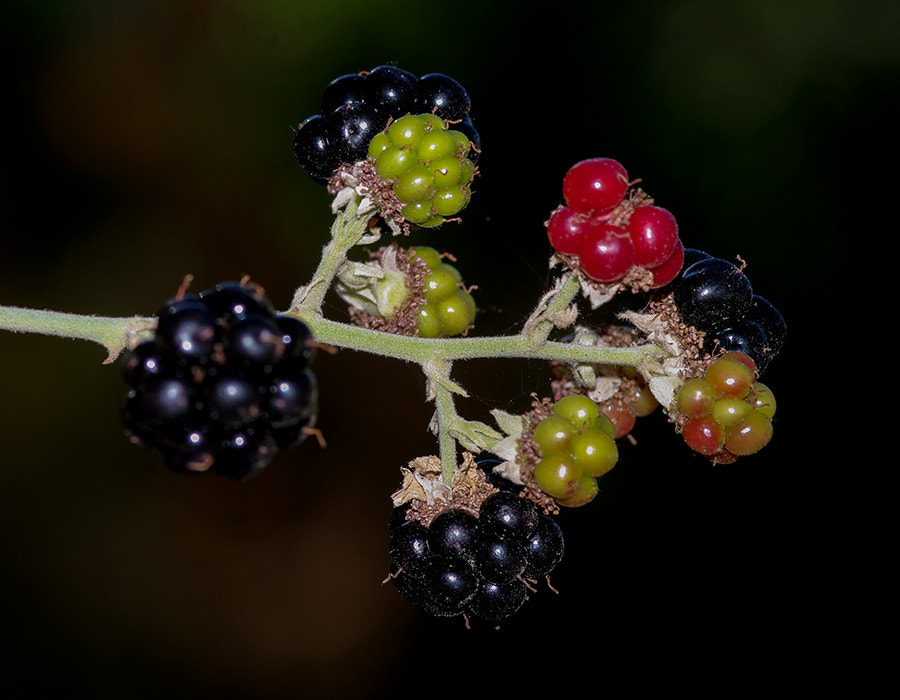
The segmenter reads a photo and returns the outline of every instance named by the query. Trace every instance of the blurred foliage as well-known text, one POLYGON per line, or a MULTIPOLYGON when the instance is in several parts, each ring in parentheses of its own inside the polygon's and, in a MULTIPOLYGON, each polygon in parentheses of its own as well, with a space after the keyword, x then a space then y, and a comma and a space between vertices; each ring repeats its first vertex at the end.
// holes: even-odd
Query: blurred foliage
MULTIPOLYGON (((457 254, 466 279, 477 282, 483 333, 513 330, 548 282, 543 222, 561 198, 561 177, 574 161, 599 154, 618 158, 679 221, 686 244, 747 261, 749 278, 786 314, 795 352, 819 333, 838 296, 824 283, 863 262, 847 237, 879 225, 877 209, 860 204, 887 177, 896 155, 900 5, 886 0, 688 0, 546 6, 464 0, 454 3, 195 0, 6 0, 0 9, 6 136, 0 168, 0 297, 1 303, 107 315, 152 314, 190 272, 198 288, 247 274, 262 284, 280 308, 313 270, 330 224, 328 197, 293 162, 292 129, 318 109, 318 95, 331 78, 391 62, 417 73, 444 71, 468 87, 483 144, 482 175, 464 222, 418 238, 457 254)), ((386 520, 399 464, 434 449, 416 368, 346 353, 318 360, 326 451, 310 443, 277 459, 266 475, 243 485, 177 478, 123 440, 115 415, 122 388, 99 350, 55 339, 5 336, 0 341, 4 365, 0 521, 5 537, 2 576, 10 697, 28 697, 53 686, 103 697, 377 697, 421 681, 422 668, 454 662, 448 648, 466 648, 473 668, 523 658, 522 638, 541 644, 583 622, 620 641, 596 643, 614 675, 639 662, 663 663, 687 624, 704 639, 702 652, 742 674, 742 662, 720 651, 778 623, 781 645, 770 651, 768 672, 786 668, 787 650, 808 620, 773 619, 764 573, 793 559, 785 552, 807 532, 759 526, 758 510, 780 514, 800 417, 791 413, 791 352, 771 371, 782 414, 773 445, 743 468, 715 470, 686 456, 661 419, 646 426, 647 440, 628 453, 596 505, 565 515, 570 546, 557 597, 536 596, 513 622, 492 636, 421 618, 380 581, 386 571, 386 520), (385 400, 392 405, 392 424, 379 423, 385 400), (352 390, 361 376, 371 378, 371 392, 352 390), (711 560, 716 578, 739 588, 710 587, 711 560)), ((477 362, 460 369, 460 380, 486 397, 474 407, 524 410, 544 368, 511 364, 507 373, 477 362)), ((777 597, 803 599, 785 582, 777 597)))

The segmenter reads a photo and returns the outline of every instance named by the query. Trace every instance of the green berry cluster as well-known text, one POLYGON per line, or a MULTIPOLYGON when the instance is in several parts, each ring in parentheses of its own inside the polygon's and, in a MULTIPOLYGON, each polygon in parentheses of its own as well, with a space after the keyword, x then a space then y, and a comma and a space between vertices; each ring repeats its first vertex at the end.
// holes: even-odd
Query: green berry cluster
POLYGON ((473 324, 476 313, 476 307, 473 297, 463 286, 462 277, 456 267, 444 261, 440 253, 432 247, 420 246, 413 249, 414 256, 422 259, 428 266, 430 270, 424 281, 423 295, 426 302, 419 312, 416 327, 419 336, 429 338, 460 335, 473 324))
POLYGON ((773 433, 772 422, 776 407, 774 394, 767 386, 756 380, 756 364, 747 354, 739 352, 727 352, 710 364, 702 376, 689 379, 679 389, 676 399, 678 411, 683 417, 682 436, 690 448, 718 462, 732 462, 738 457, 756 453, 770 441, 773 433))
POLYGON ((589 397, 579 394, 571 394, 560 399, 554 406, 550 415, 542 419, 535 427, 533 439, 540 452, 541 457, 534 469, 534 479, 539 488, 559 504, 571 507, 580 506, 592 501, 598 491, 597 479, 612 469, 618 460, 618 448, 614 439, 616 430, 612 422, 589 397))
POLYGON ((443 223, 446 217, 453 217, 468 205, 471 196, 470 185, 476 168, 468 157, 471 147, 470 139, 461 132, 449 128, 449 123, 432 114, 414 115, 408 114, 392 122, 386 130, 375 135, 370 142, 368 154, 374 161, 376 171, 379 177, 392 183, 392 191, 402 205, 401 214, 407 220, 422 227, 429 228, 443 223))

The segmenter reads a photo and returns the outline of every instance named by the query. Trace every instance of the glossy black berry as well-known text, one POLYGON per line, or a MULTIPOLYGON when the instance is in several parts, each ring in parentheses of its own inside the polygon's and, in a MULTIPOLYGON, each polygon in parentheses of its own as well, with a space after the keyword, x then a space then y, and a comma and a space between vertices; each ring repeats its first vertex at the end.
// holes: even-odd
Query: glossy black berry
POLYGON ((238 374, 223 372, 217 374, 208 381, 206 389, 208 413, 210 420, 228 428, 242 428, 251 424, 261 416, 262 412, 263 395, 260 390, 259 384, 238 374))
POLYGON ((223 339, 224 348, 232 362, 251 372, 270 372, 284 354, 285 348, 282 331, 271 316, 256 313, 244 317, 233 323, 224 334, 223 339))
POLYGON ((408 602, 415 605, 422 605, 423 592, 424 586, 420 579, 410 575, 409 571, 398 566, 392 566, 390 578, 393 585, 403 598, 408 602))
POLYGON ((222 442, 216 455, 212 467, 218 474, 237 480, 244 480, 262 471, 275 454, 277 447, 272 437, 261 430, 251 428, 228 435, 222 442))
POLYGON ((761 327, 744 319, 731 323, 727 328, 717 331, 708 338, 709 350, 721 350, 727 352, 741 352, 751 357, 755 363, 758 371, 762 371, 768 363, 768 354, 766 350, 768 345, 766 336, 761 327))
POLYGON ((385 121, 379 114, 375 108, 363 102, 350 102, 341 106, 328 116, 328 141, 339 163, 354 163, 363 159, 367 156, 369 143, 374 135, 383 129, 385 121))
POLYGON ((465 510, 446 510, 434 518, 429 526, 430 542, 431 549, 438 554, 460 557, 469 561, 474 560, 476 544, 480 529, 479 520, 465 510))
POLYGON ((684 259, 681 273, 679 277, 683 276, 683 272, 696 262, 712 257, 709 254, 701 250, 693 248, 684 248, 684 259))
POLYGON ((188 379, 180 376, 154 376, 142 384, 140 391, 132 390, 126 400, 126 404, 131 417, 148 425, 159 426, 165 429, 174 424, 179 424, 188 420, 194 407, 195 399, 192 382, 188 379))
POLYGON ((158 348, 155 342, 151 340, 140 343, 129 353, 123 365, 123 377, 128 385, 133 386, 161 373, 161 361, 158 348))
POLYGON ((307 364, 315 358, 315 345, 313 336, 308 326, 301 321, 291 316, 277 315, 275 321, 281 333, 281 339, 284 346, 284 356, 286 360, 295 363, 299 366, 307 364))
POLYGON ((489 533, 483 533, 478 540, 475 552, 475 568, 482 579, 494 583, 504 583, 518 578, 523 572, 528 561, 528 553, 525 545, 516 540, 489 533))
POLYGON ((265 408, 265 414, 270 424, 275 428, 282 429, 297 425, 304 425, 313 417, 314 409, 318 402, 318 389, 315 375, 304 367, 289 369, 283 369, 268 382, 269 391, 265 408))
POLYGON ((323 91, 321 102, 322 114, 327 115, 345 104, 364 101, 365 96, 366 75, 362 74, 347 74, 332 80, 323 91))
POLYGON ((523 577, 536 580, 549 574, 562 559, 564 552, 564 540, 562 530, 553 518, 545 515, 540 515, 536 529, 527 542, 528 562, 523 572, 523 577))
POLYGON ((421 589, 420 593, 422 606, 433 615, 442 616, 452 616, 461 614, 478 589, 479 579, 472 567, 464 560, 453 557, 436 556, 428 559, 424 566, 420 580, 421 589))
POLYGON ((197 297, 193 295, 170 301, 158 314, 156 333, 157 347, 160 354, 181 365, 204 364, 211 354, 217 339, 217 328, 214 316, 205 304, 197 297))
POLYGON ((480 511, 479 518, 483 530, 506 537, 518 538, 523 541, 530 537, 537 525, 539 513, 533 502, 510 491, 498 491, 483 502, 480 511))
POLYGON ((779 311, 766 299, 758 295, 754 295, 749 309, 745 315, 744 320, 758 325, 766 336, 768 353, 772 355, 777 354, 783 348, 787 329, 785 320, 779 311))
MULTIPOLYGON (((478 519, 460 508, 450 508, 433 517, 427 527, 410 515, 415 512, 410 501, 393 508, 388 528, 391 580, 404 598, 436 616, 466 615, 495 623, 518 611, 540 577, 546 577, 564 555, 562 534, 554 519, 536 510, 534 504, 511 492, 500 491, 491 495, 482 504, 478 519)), ((491 461, 485 458, 478 463, 491 461)))
POLYGON ((418 113, 433 113, 443 119, 452 121, 461 120, 468 115, 471 105, 469 95, 460 83, 446 75, 439 73, 430 73, 419 78, 417 86, 415 108, 418 113))
POLYGON ((406 521, 391 532, 389 543, 389 553, 392 563, 411 576, 421 576, 423 567, 430 554, 428 529, 416 521, 406 521))
POLYGON ((313 115, 301 123, 295 134, 293 145, 295 155, 302 168, 317 182, 324 183, 331 175, 340 163, 336 150, 329 141, 329 122, 321 115, 313 115))
POLYGON ((418 80, 414 74, 396 67, 388 65, 383 65, 375 68, 366 75, 362 89, 360 99, 370 105, 375 107, 379 113, 391 118, 397 118, 411 112, 415 106, 416 90, 418 80))
POLYGON ((242 284, 236 281, 227 281, 218 284, 214 287, 200 293, 199 298, 213 316, 217 318, 221 325, 230 325, 249 316, 271 316, 274 312, 272 305, 257 288, 242 284))
POLYGON ((683 319, 689 324, 704 330, 710 330, 729 323, 732 319, 741 318, 749 310, 753 294, 752 287, 749 280, 737 266, 726 260, 717 258, 707 258, 694 263, 684 271, 681 278, 673 286, 674 300, 683 319))
POLYGON ((219 434, 207 427, 195 427, 182 423, 170 431, 157 447, 170 469, 182 473, 200 473, 208 469, 213 463, 215 454, 219 451, 219 434))
POLYGON ((521 608, 528 596, 528 589, 522 580, 514 580, 501 584, 482 580, 479 584, 477 592, 468 604, 468 612, 477 617, 490 622, 498 622, 511 616, 521 608))
POLYGON ((301 123, 294 136, 294 150, 299 163, 315 181, 325 184, 340 166, 354 164, 368 157, 368 146, 374 136, 385 129, 391 121, 408 114, 433 113, 450 123, 451 127, 465 134, 474 146, 469 152, 469 161, 476 162, 480 149, 480 138, 469 117, 470 102, 468 94, 459 83, 446 75, 434 73, 418 78, 414 74, 391 65, 381 65, 367 72, 343 75, 329 83, 323 92, 321 104, 323 112, 312 116, 301 123))

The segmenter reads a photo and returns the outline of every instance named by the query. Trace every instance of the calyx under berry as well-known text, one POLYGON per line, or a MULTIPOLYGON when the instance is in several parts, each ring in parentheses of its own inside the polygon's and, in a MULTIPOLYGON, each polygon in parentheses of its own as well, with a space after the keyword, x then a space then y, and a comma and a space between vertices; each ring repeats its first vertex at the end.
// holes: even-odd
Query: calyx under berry
POLYGON ((336 291, 350 306, 350 313, 354 323, 375 330, 422 337, 445 337, 465 334, 475 321, 476 309, 470 290, 465 287, 458 269, 433 248, 423 246, 407 249, 393 244, 372 252, 369 263, 345 263, 339 272, 336 291))

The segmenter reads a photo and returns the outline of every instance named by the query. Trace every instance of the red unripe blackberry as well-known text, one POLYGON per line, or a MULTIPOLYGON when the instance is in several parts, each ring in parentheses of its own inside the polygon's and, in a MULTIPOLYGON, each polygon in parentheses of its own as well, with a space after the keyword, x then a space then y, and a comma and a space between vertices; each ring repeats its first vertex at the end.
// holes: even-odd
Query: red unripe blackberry
POLYGON ((631 215, 627 225, 627 229, 634 245, 635 257, 635 264, 648 268, 658 267, 668 260, 674 251, 678 238, 678 227, 674 216, 666 209, 655 206, 642 206, 636 208, 631 215))
POLYGON ((629 182, 626 170, 618 161, 610 158, 592 158, 578 162, 569 169, 563 179, 563 197, 568 206, 583 212, 599 214, 610 210, 621 202, 627 191, 629 182))
POLYGON ((580 268, 589 277, 599 282, 610 283, 622 279, 627 273, 634 263, 634 247, 631 239, 626 230, 611 224, 601 223, 590 228, 582 240, 579 252, 580 268))

